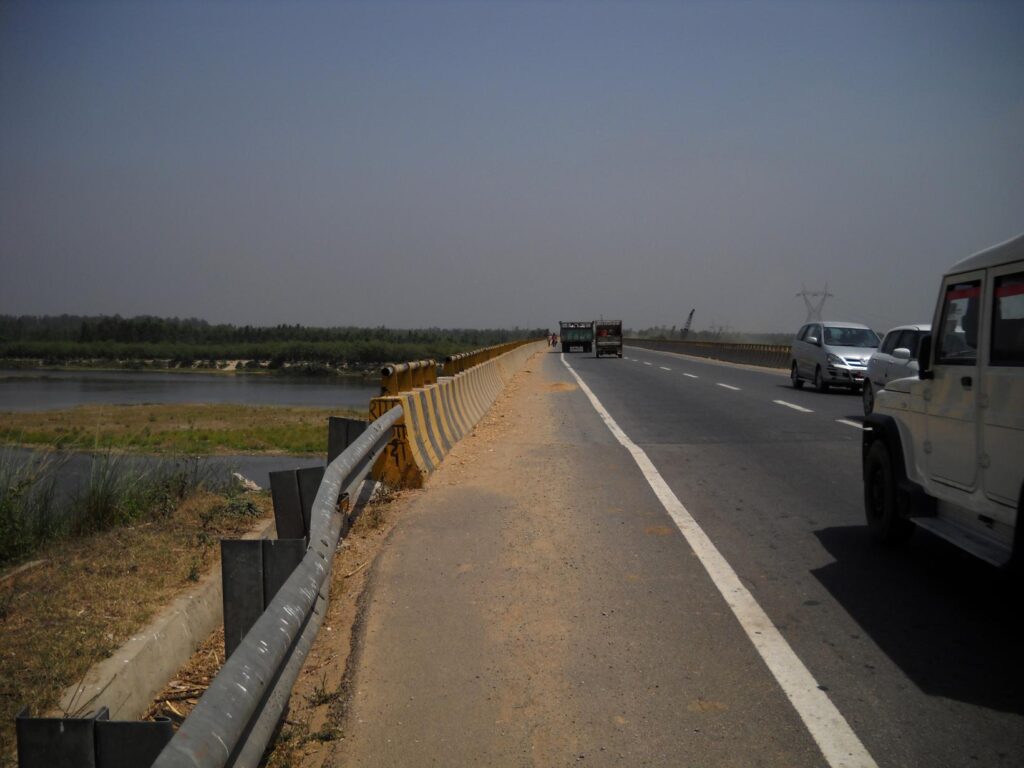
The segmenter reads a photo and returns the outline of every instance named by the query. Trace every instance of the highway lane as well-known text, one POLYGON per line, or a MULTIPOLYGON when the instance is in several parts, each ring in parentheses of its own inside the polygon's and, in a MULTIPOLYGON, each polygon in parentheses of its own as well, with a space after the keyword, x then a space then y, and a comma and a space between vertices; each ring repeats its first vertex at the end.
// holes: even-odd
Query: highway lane
POLYGON ((627 347, 623 360, 564 356, 623 430, 650 458, 669 486, 701 526, 880 765, 1020 765, 1024 759, 1024 674, 1021 662, 1020 598, 1004 577, 920 531, 905 551, 880 550, 869 543, 863 523, 860 466, 860 398, 840 391, 825 394, 791 388, 785 375, 627 347))

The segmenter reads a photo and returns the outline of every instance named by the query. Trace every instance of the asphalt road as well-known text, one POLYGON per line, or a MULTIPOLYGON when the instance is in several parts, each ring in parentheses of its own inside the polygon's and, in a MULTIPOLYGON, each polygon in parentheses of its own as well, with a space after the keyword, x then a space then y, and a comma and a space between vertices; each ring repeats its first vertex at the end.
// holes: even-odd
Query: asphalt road
POLYGON ((838 390, 826 394, 792 389, 786 375, 715 363, 628 347, 622 360, 571 354, 564 357, 631 440, 645 451, 663 478, 729 564, 880 766, 1024 766, 1024 628, 1021 593, 1002 575, 919 530, 906 549, 879 549, 867 539, 863 516, 860 459, 860 397, 838 390))
POLYGON ((343 733, 331 766, 723 766, 808 767, 1011 766, 1024 764, 1021 598, 1001 575, 920 531, 904 551, 877 549, 867 539, 861 503, 859 399, 849 394, 794 391, 785 375, 628 348, 624 360, 552 353, 538 355, 473 434, 460 443, 410 504, 374 567, 364 603, 343 733), (625 447, 586 394, 590 390, 624 434, 625 447), (674 497, 688 513, 668 512, 674 497))

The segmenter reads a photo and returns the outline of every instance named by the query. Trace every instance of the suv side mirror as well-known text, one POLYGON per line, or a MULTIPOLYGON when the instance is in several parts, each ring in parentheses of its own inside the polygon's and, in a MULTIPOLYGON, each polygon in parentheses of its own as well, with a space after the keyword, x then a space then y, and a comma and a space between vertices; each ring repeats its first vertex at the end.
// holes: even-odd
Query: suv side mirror
POLYGON ((896 359, 906 361, 911 359, 912 355, 910 349, 903 347, 894 349, 892 353, 892 357, 896 359))
POLYGON ((818 338, 815 336, 809 336, 804 340, 808 343, 814 345, 818 345, 818 338))
POLYGON ((934 378, 931 363, 932 341, 932 334, 928 333, 922 335, 920 339, 918 351, 918 375, 920 380, 929 380, 934 378))

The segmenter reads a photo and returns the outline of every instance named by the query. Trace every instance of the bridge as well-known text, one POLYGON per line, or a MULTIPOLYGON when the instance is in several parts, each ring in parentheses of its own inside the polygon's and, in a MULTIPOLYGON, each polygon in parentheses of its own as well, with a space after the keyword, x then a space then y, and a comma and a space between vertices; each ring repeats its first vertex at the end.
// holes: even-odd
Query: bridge
MULTIPOLYGON (((343 766, 491 765, 896 766, 1019 765, 1024 753, 1024 671, 1020 663, 1019 594, 1002 574, 924 534, 902 550, 879 549, 867 540, 862 501, 860 399, 846 394, 794 390, 772 349, 703 349, 628 340, 623 360, 554 352, 538 343, 451 363, 439 380, 417 367, 393 369, 371 411, 396 428, 360 439, 376 451, 377 472, 424 489, 411 496, 400 523, 373 567, 349 670, 344 737, 321 754, 317 764, 343 766)), ((176 736, 149 765, 257 765, 262 749, 196 747, 218 727, 197 719, 193 732, 206 729, 191 745, 176 736)), ((261 698, 275 680, 262 680, 241 698, 261 698)))

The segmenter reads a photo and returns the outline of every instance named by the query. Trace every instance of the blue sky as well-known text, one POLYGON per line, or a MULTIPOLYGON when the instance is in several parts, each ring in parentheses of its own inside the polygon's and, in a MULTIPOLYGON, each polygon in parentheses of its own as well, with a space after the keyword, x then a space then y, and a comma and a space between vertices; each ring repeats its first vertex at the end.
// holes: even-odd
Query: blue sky
POLYGON ((940 272, 961 257, 1024 230, 1024 2, 770 2, 705 3, 516 2, 298 3, 161 2, 0 3, 0 313, 157 313, 240 323, 420 326, 548 326, 565 317, 621 316, 630 327, 682 323, 693 306, 696 326, 758 331, 792 331, 805 319, 800 286, 831 288, 826 315, 885 327, 929 318, 940 272))

